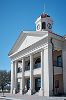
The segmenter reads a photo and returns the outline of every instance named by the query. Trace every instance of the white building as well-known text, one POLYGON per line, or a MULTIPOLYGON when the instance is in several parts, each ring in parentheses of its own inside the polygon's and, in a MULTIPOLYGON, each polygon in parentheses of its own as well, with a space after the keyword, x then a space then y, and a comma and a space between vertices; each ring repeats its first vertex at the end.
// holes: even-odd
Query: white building
POLYGON ((15 94, 16 93, 25 94, 25 93, 29 95, 34 94, 40 95, 43 96, 48 96, 56 94, 66 93, 66 41, 65 37, 58 35, 52 32, 52 28, 53 22, 51 18, 48 14, 44 14, 44 13, 38 18, 37 19, 35 23, 36 23, 36 31, 27 31, 21 32, 21 33, 14 45, 9 53, 9 56, 11 60, 11 93, 15 94))

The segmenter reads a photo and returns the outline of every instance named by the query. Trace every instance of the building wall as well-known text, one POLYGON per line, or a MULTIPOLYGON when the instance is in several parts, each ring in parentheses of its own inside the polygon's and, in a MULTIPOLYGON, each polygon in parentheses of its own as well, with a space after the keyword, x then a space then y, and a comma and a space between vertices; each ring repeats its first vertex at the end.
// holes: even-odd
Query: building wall
POLYGON ((56 49, 53 53, 53 59, 54 63, 57 62, 57 56, 61 56, 60 55, 62 56, 62 50, 58 51, 56 49))
POLYGON ((55 94, 58 93, 63 93, 63 74, 58 74, 54 76, 54 85, 55 89, 53 90, 55 90, 55 94), (56 80, 59 80, 59 88, 56 88, 56 83, 55 85, 56 80))
POLYGON ((61 55, 62 57, 62 50, 57 51, 56 49, 53 53, 53 62, 56 67, 57 65, 57 57, 61 55))
POLYGON ((62 50, 63 54, 62 52, 63 58, 63 79, 64 91, 65 95, 66 93, 66 41, 64 41, 63 48, 63 52, 62 50))

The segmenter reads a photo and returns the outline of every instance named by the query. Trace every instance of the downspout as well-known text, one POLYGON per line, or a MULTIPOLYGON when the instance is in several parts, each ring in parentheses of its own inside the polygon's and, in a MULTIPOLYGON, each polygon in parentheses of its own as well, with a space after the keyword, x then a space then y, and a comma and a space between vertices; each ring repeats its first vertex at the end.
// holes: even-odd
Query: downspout
POLYGON ((52 39, 53 41, 52 37, 50 41, 52 45, 52 60, 53 72, 53 96, 54 94, 54 63, 53 65, 54 57, 54 52, 53 54, 54 49, 54 45, 52 39))

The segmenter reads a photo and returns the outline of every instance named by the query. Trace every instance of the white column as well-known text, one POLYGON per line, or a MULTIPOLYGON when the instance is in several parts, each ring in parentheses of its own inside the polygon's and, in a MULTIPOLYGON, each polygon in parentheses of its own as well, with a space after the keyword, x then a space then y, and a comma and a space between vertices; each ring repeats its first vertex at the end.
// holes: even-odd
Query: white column
POLYGON ((30 96, 33 92, 33 55, 31 53, 30 58, 30 96))
POLYGON ((41 54, 41 83, 40 94, 39 95, 43 96, 44 94, 44 51, 42 49, 41 54))
POLYGON ((14 95, 17 91, 17 69, 18 65, 17 61, 14 61, 14 86, 13 93, 14 95))
POLYGON ((17 73, 18 61, 15 61, 15 93, 17 90, 17 73))
POLYGON ((11 93, 13 93, 14 85, 15 73, 14 62, 11 61, 11 93))
POLYGON ((25 83, 24 84, 25 80, 24 78, 24 74, 25 62, 23 57, 22 60, 22 76, 20 86, 20 94, 23 94, 24 93, 25 83))
POLYGON ((63 79, 64 91, 65 95, 66 93, 66 50, 63 50, 62 53, 63 58, 62 56, 63 59, 63 79))
POLYGON ((49 70, 49 96, 52 96, 53 94, 53 63, 52 50, 52 44, 49 44, 48 49, 48 62, 49 66, 48 64, 49 70))
POLYGON ((47 46, 44 50, 44 96, 48 96, 52 95, 53 91, 53 71, 52 58, 52 45, 50 43, 49 46, 47 46))

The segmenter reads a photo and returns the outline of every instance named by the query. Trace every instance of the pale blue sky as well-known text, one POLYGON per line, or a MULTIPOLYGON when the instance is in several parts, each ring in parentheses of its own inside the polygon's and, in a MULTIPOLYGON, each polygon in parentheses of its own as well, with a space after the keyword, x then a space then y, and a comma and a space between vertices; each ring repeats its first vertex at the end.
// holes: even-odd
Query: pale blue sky
POLYGON ((57 33, 61 35, 64 35, 66 32, 66 0, 0 0, 0 71, 1 69, 6 70, 10 70, 10 61, 8 57, 8 53, 16 40, 22 30, 35 30, 35 25, 34 21, 35 22, 37 17, 43 12, 43 7, 45 3, 46 7, 46 13, 48 13, 52 18, 54 22, 53 28, 53 32, 57 33))

